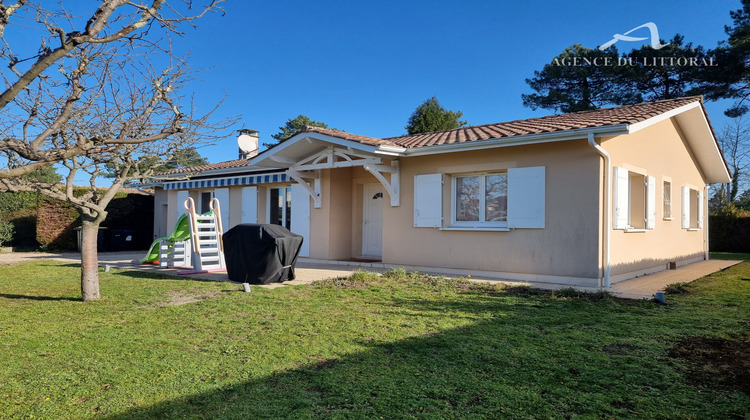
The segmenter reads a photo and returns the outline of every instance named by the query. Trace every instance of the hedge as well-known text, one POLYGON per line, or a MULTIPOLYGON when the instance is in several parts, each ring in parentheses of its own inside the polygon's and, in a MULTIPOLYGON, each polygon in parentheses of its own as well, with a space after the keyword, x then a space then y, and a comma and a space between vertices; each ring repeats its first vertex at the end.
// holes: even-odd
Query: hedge
POLYGON ((740 210, 733 206, 726 206, 719 211, 709 216, 709 248, 711 251, 724 252, 735 252, 750 253, 750 213, 740 210))
POLYGON ((0 194, 0 219, 10 222, 14 228, 14 234, 12 239, 9 244, 16 248, 23 248, 36 249, 39 245, 36 239, 36 230, 37 208, 40 197, 39 193, 25 192, 14 193, 4 192, 0 194))
MULTIPOLYGON (((79 213, 70 203, 52 199, 35 193, 0 193, 0 218, 13 224, 15 232, 11 245, 17 248, 40 248, 59 251, 77 251, 77 234, 73 228, 81 225, 79 213)), ((151 242, 153 234, 153 197, 145 194, 135 193, 125 190, 118 193, 107 208, 108 215, 102 225, 110 230, 119 229, 135 230, 134 245, 135 249, 146 249, 151 242)), ((77 193, 84 192, 82 187, 77 193)))

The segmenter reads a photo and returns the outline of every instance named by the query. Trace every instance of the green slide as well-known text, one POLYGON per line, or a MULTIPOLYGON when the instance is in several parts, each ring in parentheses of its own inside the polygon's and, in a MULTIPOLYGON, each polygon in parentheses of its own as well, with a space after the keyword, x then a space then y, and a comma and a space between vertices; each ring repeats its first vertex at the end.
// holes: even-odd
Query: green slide
POLYGON ((140 259, 139 262, 143 264, 148 264, 153 263, 159 260, 160 242, 165 239, 171 243, 188 240, 190 236, 189 218, 186 214, 182 214, 178 219, 174 230, 170 236, 168 237, 157 238, 151 245, 147 254, 144 258, 140 259))

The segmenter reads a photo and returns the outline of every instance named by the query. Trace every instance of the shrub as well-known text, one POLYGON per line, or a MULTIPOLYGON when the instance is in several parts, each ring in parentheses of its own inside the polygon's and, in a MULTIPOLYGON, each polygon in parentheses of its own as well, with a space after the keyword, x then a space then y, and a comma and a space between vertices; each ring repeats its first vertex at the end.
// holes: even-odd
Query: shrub
POLYGON ((13 238, 14 233, 14 229, 13 225, 9 222, 4 220, 0 220, 0 246, 9 243, 13 238))
POLYGON ((37 249, 39 244, 36 240, 37 208, 25 208, 19 210, 2 214, 3 218, 12 224, 14 228, 14 235, 10 244, 15 248, 32 249, 37 249))
POLYGON ((424 275, 417 271, 409 271, 402 267, 398 267, 394 268, 391 268, 387 270, 382 274, 384 278, 391 280, 401 281, 412 280, 416 280, 423 279, 424 275))
POLYGON ((666 294, 681 294, 688 293, 688 291, 687 287, 688 283, 684 282, 678 282, 676 283, 669 284, 665 287, 664 292, 666 294))
POLYGON ((364 271, 355 271, 351 276, 345 277, 344 276, 340 277, 323 280, 315 283, 316 286, 329 286, 353 289, 363 289, 368 287, 373 283, 379 280, 378 274, 374 272, 364 271))
POLYGON ((735 252, 750 252, 750 214, 738 208, 735 205, 731 204, 723 207, 709 216, 709 247, 712 251, 735 252))
POLYGON ((24 209, 35 209, 39 198, 39 194, 32 192, 0 192, 0 213, 6 214, 12 212, 24 209))

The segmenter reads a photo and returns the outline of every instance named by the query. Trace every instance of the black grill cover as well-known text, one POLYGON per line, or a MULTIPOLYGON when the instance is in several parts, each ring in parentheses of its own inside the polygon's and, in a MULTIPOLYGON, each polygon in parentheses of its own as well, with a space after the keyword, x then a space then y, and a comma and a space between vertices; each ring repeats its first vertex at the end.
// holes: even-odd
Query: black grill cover
POLYGON ((227 271, 230 280, 241 283, 262 284, 291 280, 295 278, 294 267, 303 242, 303 236, 292 233, 282 226, 271 224, 240 224, 227 231, 223 236, 224 253, 227 271))

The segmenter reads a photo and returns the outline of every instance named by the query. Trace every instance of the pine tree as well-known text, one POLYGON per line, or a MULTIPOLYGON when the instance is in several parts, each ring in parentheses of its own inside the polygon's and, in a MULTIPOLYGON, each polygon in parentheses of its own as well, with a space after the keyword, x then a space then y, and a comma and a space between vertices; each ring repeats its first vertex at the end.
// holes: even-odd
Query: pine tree
POLYGON ((459 119, 464 115, 461 111, 454 111, 443 108, 436 97, 432 97, 417 107, 410 117, 405 128, 409 134, 449 130, 459 128, 468 123, 459 119))

